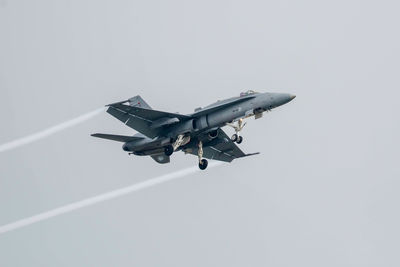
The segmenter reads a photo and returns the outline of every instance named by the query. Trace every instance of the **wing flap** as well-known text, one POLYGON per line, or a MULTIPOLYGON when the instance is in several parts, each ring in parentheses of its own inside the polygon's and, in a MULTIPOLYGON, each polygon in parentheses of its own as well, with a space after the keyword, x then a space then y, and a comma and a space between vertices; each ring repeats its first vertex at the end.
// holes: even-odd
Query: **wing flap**
MULTIPOLYGON (((231 140, 222 129, 219 129, 219 134, 217 138, 210 142, 205 144, 203 148, 203 157, 208 159, 222 161, 227 162, 231 162, 235 159, 249 156, 254 155, 260 153, 246 154, 234 143, 231 140)), ((189 153, 198 156, 198 147, 191 147, 193 148, 188 148, 184 150, 185 153, 189 153)))

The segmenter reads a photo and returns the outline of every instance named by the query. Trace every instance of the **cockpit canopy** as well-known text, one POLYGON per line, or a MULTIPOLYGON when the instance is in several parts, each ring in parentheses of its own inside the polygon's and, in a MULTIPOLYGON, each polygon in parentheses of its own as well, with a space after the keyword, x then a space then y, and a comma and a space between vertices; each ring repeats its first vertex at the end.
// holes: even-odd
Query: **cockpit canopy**
POLYGON ((246 96, 249 95, 256 94, 257 92, 253 90, 248 90, 248 91, 240 93, 240 97, 246 96))

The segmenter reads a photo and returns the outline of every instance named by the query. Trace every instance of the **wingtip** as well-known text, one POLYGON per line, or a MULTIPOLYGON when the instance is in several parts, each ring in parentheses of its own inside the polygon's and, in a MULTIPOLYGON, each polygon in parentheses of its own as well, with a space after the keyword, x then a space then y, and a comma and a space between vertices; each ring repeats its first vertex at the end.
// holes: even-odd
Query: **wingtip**
POLYGON ((261 152, 257 152, 253 153, 250 153, 245 155, 245 157, 257 155, 261 154, 259 153, 261 152))
POLYGON ((116 105, 125 103, 129 101, 130 100, 123 100, 125 101, 121 101, 113 103, 106 105, 104 106, 107 107, 108 107, 116 105))

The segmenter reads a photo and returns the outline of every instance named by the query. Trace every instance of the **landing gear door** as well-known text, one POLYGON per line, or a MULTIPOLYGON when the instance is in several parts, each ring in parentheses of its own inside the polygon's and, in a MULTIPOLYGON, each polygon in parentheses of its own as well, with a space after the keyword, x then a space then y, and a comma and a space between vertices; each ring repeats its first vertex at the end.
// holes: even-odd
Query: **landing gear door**
POLYGON ((255 109, 254 112, 255 119, 259 119, 263 117, 263 114, 264 110, 262 109, 255 109))

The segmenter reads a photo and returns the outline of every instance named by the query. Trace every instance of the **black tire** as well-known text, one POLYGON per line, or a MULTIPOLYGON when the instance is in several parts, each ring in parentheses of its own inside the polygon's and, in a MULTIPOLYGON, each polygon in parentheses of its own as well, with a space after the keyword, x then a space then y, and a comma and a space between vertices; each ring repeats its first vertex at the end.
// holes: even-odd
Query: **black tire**
POLYGON ((232 143, 233 142, 236 142, 238 139, 238 135, 237 134, 233 134, 231 138, 232 143))
POLYGON ((208 161, 206 159, 202 159, 200 163, 199 162, 199 167, 201 170, 205 170, 206 169, 208 165, 208 161))
POLYGON ((236 140, 237 144, 241 144, 243 141, 243 137, 241 136, 239 136, 237 142, 236 140))
POLYGON ((173 154, 174 150, 172 146, 170 145, 166 147, 165 146, 164 152, 166 156, 171 156, 173 154))

